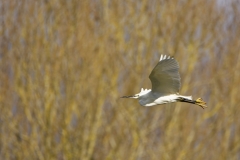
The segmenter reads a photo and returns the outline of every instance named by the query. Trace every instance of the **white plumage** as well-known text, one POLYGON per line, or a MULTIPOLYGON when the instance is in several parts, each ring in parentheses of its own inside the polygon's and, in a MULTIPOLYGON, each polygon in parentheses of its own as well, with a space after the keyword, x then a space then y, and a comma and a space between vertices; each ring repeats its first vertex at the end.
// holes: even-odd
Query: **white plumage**
POLYGON ((141 89, 140 93, 136 94, 132 96, 124 96, 120 98, 133 98, 138 99, 140 104, 143 106, 151 106, 169 103, 176 102, 183 102, 195 104, 203 108, 207 107, 205 102, 200 98, 196 99, 198 100, 194 100, 193 101, 192 96, 185 96, 179 95, 179 91, 181 84, 181 79, 179 73, 179 66, 176 60, 172 57, 165 55, 161 55, 158 63, 154 68, 151 73, 149 77, 151 81, 152 85, 152 89, 141 89))

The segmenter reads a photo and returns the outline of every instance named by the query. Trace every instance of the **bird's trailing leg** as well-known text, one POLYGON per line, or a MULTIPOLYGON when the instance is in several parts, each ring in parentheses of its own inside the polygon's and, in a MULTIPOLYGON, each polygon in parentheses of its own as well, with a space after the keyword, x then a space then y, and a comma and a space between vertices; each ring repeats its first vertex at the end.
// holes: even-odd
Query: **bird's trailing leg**
POLYGON ((200 98, 199 98, 195 100, 188 99, 186 98, 180 97, 179 96, 178 101, 183 102, 195 104, 199 106, 204 109, 205 108, 207 107, 206 102, 205 102, 200 98))
POLYGON ((195 104, 198 105, 203 108, 203 109, 207 107, 206 102, 203 101, 202 98, 197 98, 199 99, 195 100, 195 104))

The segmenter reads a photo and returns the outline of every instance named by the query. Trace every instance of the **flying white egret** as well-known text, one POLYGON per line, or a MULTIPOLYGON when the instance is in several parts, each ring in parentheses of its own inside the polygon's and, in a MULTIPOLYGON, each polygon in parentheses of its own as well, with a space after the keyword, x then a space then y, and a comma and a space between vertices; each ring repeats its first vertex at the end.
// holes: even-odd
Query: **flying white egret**
POLYGON ((181 85, 180 79, 181 80, 179 73, 179 66, 176 60, 172 57, 164 55, 161 55, 160 59, 158 63, 152 71, 149 77, 151 81, 152 85, 152 90, 150 89, 141 89, 141 92, 132 96, 124 96, 120 98, 132 98, 139 99, 139 101, 140 105, 145 106, 151 106, 169 103, 176 102, 183 102, 195 104, 203 108, 203 109, 207 107, 205 102, 200 98, 194 100, 193 101, 192 96, 183 96, 179 94, 179 90, 181 85))

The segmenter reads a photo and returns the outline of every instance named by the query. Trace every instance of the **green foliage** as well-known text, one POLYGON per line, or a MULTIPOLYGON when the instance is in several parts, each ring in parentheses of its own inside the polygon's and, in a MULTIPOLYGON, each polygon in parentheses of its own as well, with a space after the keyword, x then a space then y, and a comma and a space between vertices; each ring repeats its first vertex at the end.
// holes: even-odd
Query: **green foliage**
POLYGON ((240 71, 239 55, 240 43, 239 39, 240 29, 239 4, 232 2, 232 5, 222 6, 211 0, 194 0, 124 1, 114 1, 41 0, 37 1, 23 0, 2 1, 0 3, 0 107, 0 159, 129 159, 222 159, 239 159, 240 147, 239 95, 240 71), (138 93, 141 87, 150 88, 151 86, 148 76, 162 53, 174 56, 179 62, 182 79, 181 95, 191 95, 195 98, 202 97, 210 107, 204 110, 199 107, 190 104, 180 103, 157 106, 148 108, 140 106, 137 101, 122 99, 118 97, 138 93))

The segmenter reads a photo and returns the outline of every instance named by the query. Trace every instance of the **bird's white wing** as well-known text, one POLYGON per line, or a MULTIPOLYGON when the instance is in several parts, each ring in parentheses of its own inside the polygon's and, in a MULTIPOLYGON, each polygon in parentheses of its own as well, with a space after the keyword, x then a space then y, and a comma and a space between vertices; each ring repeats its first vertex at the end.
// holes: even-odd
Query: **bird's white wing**
POLYGON ((170 57, 168 57, 165 55, 166 56, 161 56, 160 60, 153 70, 152 71, 149 77, 151 81, 152 85, 152 91, 157 93, 164 94, 170 94, 179 92, 179 91, 181 84, 180 80, 181 80, 179 73, 179 66, 177 62, 174 58, 170 57))

